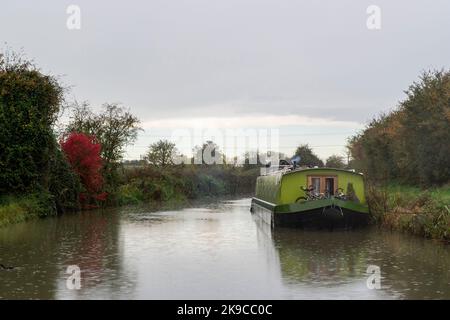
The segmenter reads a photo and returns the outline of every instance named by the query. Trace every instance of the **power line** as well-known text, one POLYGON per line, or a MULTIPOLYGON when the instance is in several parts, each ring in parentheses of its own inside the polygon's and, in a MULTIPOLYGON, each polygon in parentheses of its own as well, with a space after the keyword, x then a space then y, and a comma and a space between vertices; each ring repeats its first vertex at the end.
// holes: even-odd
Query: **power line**
MULTIPOLYGON (((296 136, 300 137, 307 136, 316 136, 335 135, 339 134, 346 135, 353 134, 356 132, 331 132, 323 133, 319 132, 321 133, 307 133, 287 134, 279 133, 278 136, 296 136)), ((171 135, 161 135, 143 134, 139 134, 139 137, 144 137, 165 138, 173 138, 173 136, 171 135)), ((189 135, 189 137, 196 138, 203 138, 209 136, 207 135, 189 135)))

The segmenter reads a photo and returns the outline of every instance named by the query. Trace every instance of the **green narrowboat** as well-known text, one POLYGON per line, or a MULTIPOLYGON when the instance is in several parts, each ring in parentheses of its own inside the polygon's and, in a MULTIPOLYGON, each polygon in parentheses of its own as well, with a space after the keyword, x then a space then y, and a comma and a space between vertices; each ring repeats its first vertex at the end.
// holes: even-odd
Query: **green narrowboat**
POLYGON ((252 199, 251 212, 273 227, 297 227, 307 229, 350 229, 369 224, 369 211, 365 196, 363 175, 350 170, 329 168, 301 168, 295 169, 291 167, 259 176, 256 183, 256 195, 252 199))

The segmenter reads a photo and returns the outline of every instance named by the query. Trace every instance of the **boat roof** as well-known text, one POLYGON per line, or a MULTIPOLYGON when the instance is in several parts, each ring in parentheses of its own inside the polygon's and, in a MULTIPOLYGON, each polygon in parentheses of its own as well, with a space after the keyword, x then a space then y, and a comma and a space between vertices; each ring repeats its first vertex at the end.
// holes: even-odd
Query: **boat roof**
POLYGON ((355 170, 347 169, 334 168, 326 167, 319 167, 317 168, 300 168, 284 172, 283 175, 287 175, 292 174, 297 172, 310 171, 320 171, 327 170, 325 171, 344 172, 349 173, 361 176, 364 174, 353 171, 355 170))

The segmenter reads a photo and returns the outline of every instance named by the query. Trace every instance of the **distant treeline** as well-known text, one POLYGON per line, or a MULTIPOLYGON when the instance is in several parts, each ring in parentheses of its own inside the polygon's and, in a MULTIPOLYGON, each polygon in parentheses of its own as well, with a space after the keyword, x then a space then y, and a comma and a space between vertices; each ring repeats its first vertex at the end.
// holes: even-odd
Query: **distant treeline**
POLYGON ((391 181, 396 181, 400 183, 425 187, 444 184, 450 182, 450 71, 428 71, 422 74, 419 81, 412 84, 405 92, 407 96, 396 109, 375 119, 360 133, 350 139, 348 147, 353 159, 351 166, 365 173, 369 180, 377 183, 391 181))

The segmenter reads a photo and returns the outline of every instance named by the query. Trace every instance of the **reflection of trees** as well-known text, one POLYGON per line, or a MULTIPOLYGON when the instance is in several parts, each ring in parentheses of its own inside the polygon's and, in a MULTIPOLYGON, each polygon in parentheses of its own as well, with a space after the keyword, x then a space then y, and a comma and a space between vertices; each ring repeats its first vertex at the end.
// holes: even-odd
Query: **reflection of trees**
POLYGON ((340 282, 345 281, 349 278, 358 277, 366 270, 367 264, 368 250, 364 247, 364 243, 367 236, 362 232, 344 232, 340 233, 336 232, 307 232, 294 229, 277 229, 274 233, 274 244, 278 249, 283 277, 289 282, 327 282, 331 280, 340 282))
POLYGON ((0 229, 0 262, 5 264, 14 266, 15 270, 5 271, 0 270, 0 298, 7 299, 50 299, 54 298, 54 280, 57 276, 59 272, 57 265, 58 256, 54 253, 58 251, 59 245, 56 235, 56 219, 45 219, 45 220, 19 224, 0 229))
MULTIPOLYGON (((120 233, 121 216, 126 214, 127 209, 108 209, 108 210, 93 212, 87 212, 81 217, 77 216, 71 217, 74 221, 70 220, 66 221, 65 229, 75 229, 72 249, 69 254, 65 255, 63 260, 64 268, 69 265, 74 264, 80 266, 82 277, 82 290, 61 290, 56 298, 101 298, 112 299, 126 297, 131 298, 130 295, 135 285, 131 275, 124 271, 124 251, 123 244, 120 233)), ((68 277, 62 273, 61 277, 68 277)))
POLYGON ((82 274, 82 288, 87 289, 104 284, 110 286, 119 275, 121 266, 118 245, 119 215, 112 210, 101 212, 88 212, 79 216, 70 217, 67 219, 62 219, 59 230, 64 234, 71 233, 73 237, 71 241, 70 250, 63 255, 62 262, 64 266, 73 265, 79 265, 82 274))
POLYGON ((82 214, 68 214, 62 217, 48 219, 21 224, 0 230, 0 260, 7 264, 17 266, 15 270, 0 273, 0 297, 24 299, 31 298, 50 299, 62 297, 69 295, 83 295, 87 289, 100 285, 114 286, 115 281, 120 277, 121 264, 119 252, 118 230, 119 226, 119 215, 112 212, 86 212, 82 214), (69 275, 65 274, 68 265, 77 265, 81 268, 82 282, 82 291, 67 291, 65 281, 69 275))
POLYGON ((385 232, 378 233, 377 250, 371 255, 371 259, 378 262, 381 268, 383 279, 383 283, 387 290, 399 292, 407 299, 422 299, 427 298, 432 299, 441 298, 450 299, 450 246, 417 237, 409 236, 397 233, 385 232))
POLYGON ((428 240, 396 233, 384 232, 372 229, 367 229, 350 232, 308 232, 292 229, 275 229, 273 236, 274 244, 278 251, 283 279, 289 284, 301 284, 312 283, 322 286, 333 286, 356 280, 365 282, 367 266, 372 264, 380 267, 382 279, 382 290, 390 296, 399 296, 406 299, 443 298, 450 299, 450 247, 428 240))

